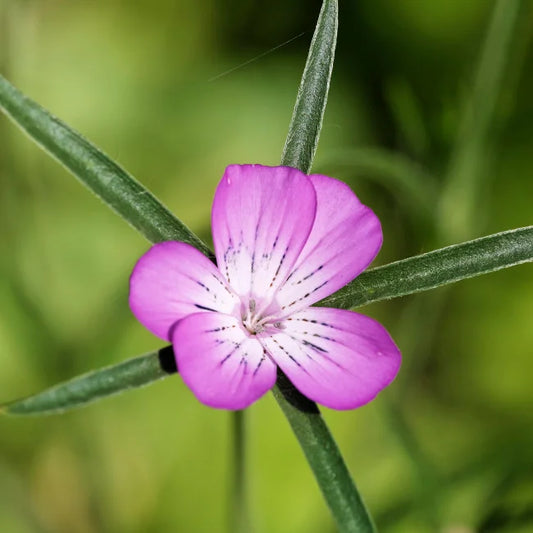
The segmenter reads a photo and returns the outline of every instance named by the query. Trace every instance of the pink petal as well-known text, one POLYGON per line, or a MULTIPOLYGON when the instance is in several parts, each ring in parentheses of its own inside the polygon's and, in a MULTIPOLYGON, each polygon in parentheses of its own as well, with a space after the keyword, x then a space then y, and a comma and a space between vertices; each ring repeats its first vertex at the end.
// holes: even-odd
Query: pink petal
POLYGON ((199 313, 188 316, 178 323, 172 333, 172 341, 179 371, 184 381, 202 403, 212 407, 228 409, 243 409, 258 399, 272 388, 276 380, 277 369, 257 339, 246 332, 235 317, 218 313, 199 313))
POLYGON ((334 409, 350 409, 358 407, 370 401, 393 380, 399 370, 401 354, 386 330, 379 323, 368 317, 350 311, 327 308, 310 308, 295 314, 281 322, 279 333, 261 333, 258 337, 271 356, 291 381, 304 395, 321 404, 334 409))
POLYGON ((175 322, 190 314, 205 311, 217 311, 229 313, 238 308, 239 300, 228 288, 225 281, 213 263, 199 251, 185 243, 172 241, 156 244, 140 258, 133 270, 130 280, 130 288, 129 301, 132 312, 141 323, 154 334, 166 340, 171 340, 169 331, 175 322))
POLYGON ((218 266, 230 285, 238 294, 266 302, 290 272, 304 246, 313 224, 316 207, 316 196, 314 188, 307 176, 298 170, 287 167, 267 167, 259 165, 232 165, 227 168, 215 194, 212 213, 213 236, 218 266))
POLYGON ((382 244, 382 232, 379 220, 372 211, 361 203, 347 185, 335 179, 320 175, 310 175, 317 194, 317 209, 315 221, 311 233, 291 275, 278 291, 276 298, 277 303, 287 314, 309 306, 338 290, 362 272, 372 261, 377 254, 382 244))

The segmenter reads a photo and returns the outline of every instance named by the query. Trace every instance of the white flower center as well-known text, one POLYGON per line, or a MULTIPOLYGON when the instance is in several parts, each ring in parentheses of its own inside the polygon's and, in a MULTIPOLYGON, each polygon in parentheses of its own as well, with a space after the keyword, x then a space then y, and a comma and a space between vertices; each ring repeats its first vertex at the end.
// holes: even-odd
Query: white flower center
POLYGON ((255 335, 264 331, 269 325, 277 329, 282 329, 282 324, 273 314, 268 312, 268 305, 258 309, 258 307, 255 299, 251 298, 247 306, 243 303, 241 316, 243 325, 250 334, 255 335))

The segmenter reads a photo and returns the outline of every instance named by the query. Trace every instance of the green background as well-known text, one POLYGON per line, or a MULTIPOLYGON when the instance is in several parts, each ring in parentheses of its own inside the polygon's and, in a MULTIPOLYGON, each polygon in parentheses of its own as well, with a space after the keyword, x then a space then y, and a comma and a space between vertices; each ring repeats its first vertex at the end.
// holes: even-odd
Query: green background
MULTIPOLYGON (((208 240, 211 197, 227 163, 278 164, 307 50, 320 2, 296 1, 181 0, 173 2, 0 0, 0 71, 17 86, 117 159, 196 232, 208 240), (294 37, 285 47, 263 54, 294 37)), ((533 445, 531 375, 533 368, 533 290, 531 266, 526 265, 423 294, 370 306, 362 310, 385 323, 402 350, 405 363, 396 382, 371 404, 354 412, 323 411, 358 485, 382 532, 533 531, 533 445)), ((456 228, 453 203, 445 212, 410 196, 404 182, 360 165, 361 148, 381 148, 414 160, 439 184, 450 174, 450 162, 492 9, 492 1, 341 1, 338 50, 329 101, 314 169, 347 181, 382 220, 385 240, 377 265, 455 242, 532 223, 533 101, 532 45, 533 17, 530 2, 524 2, 508 51, 506 69, 488 135, 483 141, 470 225, 456 228), (427 211, 445 231, 432 232, 427 211)), ((65 415, 41 418, 0 419, 0 532, 117 532, 224 531, 227 525, 231 466, 230 416, 202 406, 176 377, 65 415)), ((4 117, 0 121, 0 401, 30 394, 78 374, 161 346, 132 318, 127 305, 128 273, 149 244, 18 132, 4 117)), ((270 394, 248 410, 248 495, 255 532, 327 532, 335 529, 300 449, 270 394)))

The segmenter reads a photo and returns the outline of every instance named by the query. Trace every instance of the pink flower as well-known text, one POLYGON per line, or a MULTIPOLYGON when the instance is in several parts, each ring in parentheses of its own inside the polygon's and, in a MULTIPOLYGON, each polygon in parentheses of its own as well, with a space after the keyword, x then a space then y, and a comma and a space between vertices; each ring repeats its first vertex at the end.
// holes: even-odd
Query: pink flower
POLYGON ((212 231, 218 267, 194 247, 180 242, 165 242, 155 245, 137 261, 130 280, 130 306, 137 319, 155 335, 172 342, 179 371, 184 381, 202 403, 216 408, 239 409, 246 408, 274 386, 278 365, 297 388, 310 399, 333 409, 351 409, 367 403, 394 379, 400 365, 400 352, 385 329, 371 318, 346 310, 310 306, 334 292, 359 275, 373 260, 383 243, 380 221, 369 208, 361 204, 346 184, 321 174, 308 176, 293 168, 252 165, 233 165, 228 167, 216 191, 212 211, 212 231))

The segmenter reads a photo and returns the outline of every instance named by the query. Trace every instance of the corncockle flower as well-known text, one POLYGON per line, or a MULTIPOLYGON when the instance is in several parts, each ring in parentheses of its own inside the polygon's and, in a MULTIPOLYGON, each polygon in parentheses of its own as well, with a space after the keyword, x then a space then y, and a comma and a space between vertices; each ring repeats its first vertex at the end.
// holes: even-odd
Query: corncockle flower
POLYGON ((337 290, 353 279, 369 265, 381 248, 382 234, 379 220, 369 208, 361 204, 347 185, 330 177, 304 174, 294 168, 253 165, 233 165, 228 167, 216 191, 212 212, 212 228, 217 266, 194 247, 180 242, 164 242, 153 246, 136 264, 130 279, 130 306, 137 319, 154 334, 172 342, 179 371, 184 381, 202 403, 218 408, 241 409, 251 404, 274 386, 278 365, 297 388, 310 399, 333 409, 352 409, 368 402, 394 379, 400 364, 400 352, 384 328, 371 318, 346 310, 310 306, 337 290))

